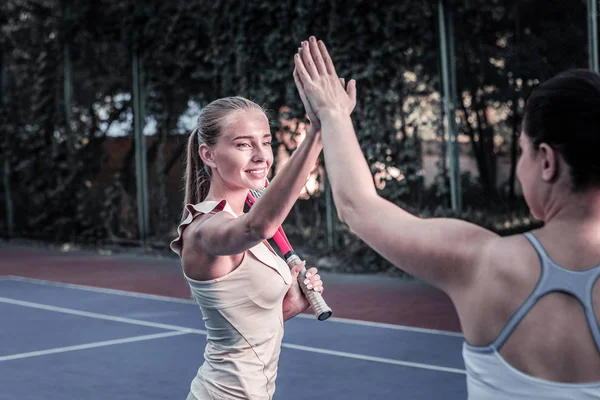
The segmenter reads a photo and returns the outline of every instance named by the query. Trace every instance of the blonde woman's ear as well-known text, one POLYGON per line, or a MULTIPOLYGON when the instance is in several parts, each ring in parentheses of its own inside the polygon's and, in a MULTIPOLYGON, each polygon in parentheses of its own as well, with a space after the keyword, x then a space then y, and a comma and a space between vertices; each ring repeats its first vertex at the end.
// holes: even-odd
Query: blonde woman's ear
POLYGON ((214 158, 214 151, 207 145, 203 143, 199 147, 198 152, 201 159, 204 164, 210 167, 215 167, 214 158))

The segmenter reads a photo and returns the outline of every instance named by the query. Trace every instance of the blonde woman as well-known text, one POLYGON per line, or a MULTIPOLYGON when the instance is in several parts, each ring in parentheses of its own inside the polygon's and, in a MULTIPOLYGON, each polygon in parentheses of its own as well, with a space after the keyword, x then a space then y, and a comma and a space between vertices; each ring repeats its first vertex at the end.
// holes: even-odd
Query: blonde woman
MULTIPOLYGON (((178 229, 179 236, 170 246, 181 257, 184 275, 201 310, 208 334, 203 363, 192 382, 188 399, 269 399, 273 397, 285 321, 307 309, 309 305, 299 286, 297 276, 302 266, 294 267, 291 271, 265 240, 271 238, 291 210, 322 148, 320 129, 313 121, 303 141, 257 202, 247 214, 242 211, 248 190, 263 188, 273 161, 269 123, 263 109, 255 103, 242 97, 230 97, 213 101, 201 111, 197 128, 190 134, 187 157, 186 184, 183 220, 178 229)), ((315 268, 309 268, 302 284, 311 290, 323 293, 323 283, 315 268)), ((308 116, 314 121, 312 111, 307 107, 308 116)))

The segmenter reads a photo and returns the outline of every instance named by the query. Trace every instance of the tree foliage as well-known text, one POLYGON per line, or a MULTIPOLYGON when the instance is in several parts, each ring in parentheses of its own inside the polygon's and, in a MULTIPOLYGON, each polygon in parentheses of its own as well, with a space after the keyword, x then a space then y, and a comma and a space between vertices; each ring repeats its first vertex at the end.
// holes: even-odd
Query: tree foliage
MULTIPOLYGON (((274 130, 279 130, 283 107, 288 118, 303 118, 304 113, 291 77, 294 54, 300 42, 312 34, 326 41, 341 77, 358 81, 359 100, 353 118, 361 146, 374 174, 380 178, 380 194, 425 216, 447 215, 449 203, 445 167, 445 143, 440 94, 441 82, 437 1, 387 1, 283 0, 278 2, 219 0, 212 1, 102 0, 4 0, 0 6, 0 64, 4 79, 0 79, 0 152, 9 162, 17 235, 69 240, 113 241, 137 239, 135 205, 136 189, 133 145, 111 182, 99 183, 99 175, 109 156, 105 152, 110 127, 120 126, 124 135, 132 136, 132 58, 136 55, 143 59, 145 112, 155 123, 156 135, 147 147, 153 236, 164 245, 169 240, 180 213, 181 193, 171 193, 165 182, 173 167, 181 162, 186 139, 178 140, 178 148, 169 150, 169 138, 181 131, 180 119, 193 101, 201 107, 219 96, 244 95, 268 107, 274 130), (440 173, 431 189, 424 186, 422 150, 424 140, 436 140, 440 158, 440 173)), ((498 156, 512 152, 513 171, 516 158, 515 142, 524 101, 534 86, 565 68, 585 66, 585 2, 493 0, 447 0, 454 22, 460 135, 468 139, 480 178, 463 177, 467 211, 462 217, 498 229, 498 220, 511 220, 527 213, 516 197, 514 172, 506 182, 498 182, 498 156), (492 207, 508 195, 514 200, 507 209, 492 207), (493 211, 500 216, 484 218, 493 211)), ((324 221, 325 201, 321 191, 310 200, 299 202, 288 221, 290 229, 310 244, 322 243, 323 224, 305 221, 324 221)), ((339 245, 348 246, 359 242, 340 225, 339 245)), ((353 246, 358 251, 375 257, 362 246, 353 246)), ((0 227, 6 229, 6 217, 0 227)))

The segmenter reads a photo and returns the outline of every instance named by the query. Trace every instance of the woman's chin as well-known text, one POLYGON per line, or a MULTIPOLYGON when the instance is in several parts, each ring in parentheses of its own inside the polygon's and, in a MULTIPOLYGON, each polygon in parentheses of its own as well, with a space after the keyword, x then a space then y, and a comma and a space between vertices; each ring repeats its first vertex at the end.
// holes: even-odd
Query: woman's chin
POLYGON ((260 181, 261 180, 253 180, 250 184, 249 189, 256 190, 262 189, 265 187, 265 183, 264 180, 260 181))
POLYGON ((265 187, 265 181, 266 177, 263 175, 264 176, 251 177, 248 179, 246 179, 246 182, 250 190, 251 189, 261 189, 265 187))

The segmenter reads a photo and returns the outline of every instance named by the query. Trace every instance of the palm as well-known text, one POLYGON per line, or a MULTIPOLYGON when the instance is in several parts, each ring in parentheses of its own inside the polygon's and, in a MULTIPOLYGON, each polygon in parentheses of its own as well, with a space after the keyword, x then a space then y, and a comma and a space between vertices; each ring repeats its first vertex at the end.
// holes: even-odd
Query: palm
MULTIPOLYGON (((297 89, 306 112, 306 114, 311 123, 311 128, 317 131, 321 129, 320 119, 314 110, 307 96, 304 86, 300 80, 296 70, 295 69, 293 74, 297 89)), ((347 94, 348 101, 345 106, 349 115, 351 114, 356 104, 356 97, 352 96, 349 91, 347 94)), ((345 93, 346 91, 344 78, 339 78, 341 85, 336 85, 338 91, 340 86, 345 93)), ((315 105, 319 105, 325 101, 317 97, 312 97, 311 101, 315 102, 315 105)), ((319 92, 314 94, 318 96, 319 92)), ((336 82, 339 79, 335 78, 336 82)))
POLYGON ((310 43, 304 42, 295 57, 294 79, 304 105, 317 118, 327 111, 339 111, 351 113, 356 105, 356 88, 355 81, 351 80, 346 88, 343 79, 338 78, 335 68, 323 42, 317 43, 316 39, 312 37, 310 43))

